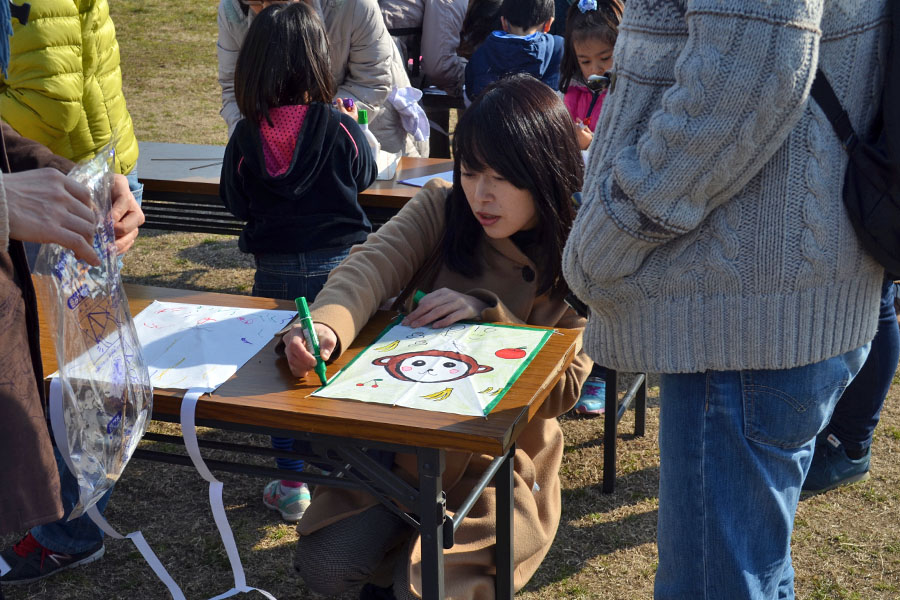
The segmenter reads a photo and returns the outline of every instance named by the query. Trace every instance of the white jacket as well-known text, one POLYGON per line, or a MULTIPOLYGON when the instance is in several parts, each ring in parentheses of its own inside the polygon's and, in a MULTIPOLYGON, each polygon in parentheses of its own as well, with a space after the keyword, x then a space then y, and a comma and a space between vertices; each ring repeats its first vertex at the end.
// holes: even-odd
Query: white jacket
MULTIPOLYGON (((331 71, 338 86, 337 97, 351 97, 363 108, 369 111, 370 129, 379 141, 383 149, 390 152, 403 152, 410 156, 428 156, 428 142, 415 142, 404 129, 397 111, 386 102, 393 87, 404 88, 410 84, 398 51, 387 32, 376 0, 319 0, 317 8, 325 24, 330 47, 331 71)), ((230 137, 236 124, 242 117, 236 103, 234 91, 234 71, 239 51, 253 16, 252 10, 245 16, 237 0, 221 0, 218 11, 218 77, 222 92, 222 106, 220 113, 227 123, 230 137)))

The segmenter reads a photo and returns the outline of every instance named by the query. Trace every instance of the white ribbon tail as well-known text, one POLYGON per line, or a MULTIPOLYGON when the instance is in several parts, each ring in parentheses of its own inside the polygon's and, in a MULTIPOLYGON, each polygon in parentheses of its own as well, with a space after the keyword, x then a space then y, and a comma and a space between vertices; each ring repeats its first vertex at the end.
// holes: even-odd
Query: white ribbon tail
POLYGON ((215 478, 205 463, 200 453, 196 432, 195 419, 197 401, 202 394, 210 392, 210 388, 192 388, 186 392, 181 405, 181 419, 182 433, 186 448, 196 469, 202 477, 210 483, 209 490, 210 504, 213 516, 227 553, 234 577, 234 587, 210 600, 220 600, 244 592, 257 591, 270 600, 277 600, 271 594, 258 588, 247 586, 245 572, 242 565, 232 530, 228 522, 222 495, 223 484, 215 478))
MULTIPOLYGON (((90 519, 106 534, 116 539, 130 539, 156 575, 167 588, 172 596, 173 600, 186 600, 182 591, 170 575, 152 550, 140 531, 132 532, 124 536, 116 531, 99 512, 96 505, 92 505, 86 512, 90 519)), ((72 474, 76 476, 76 471, 69 452, 65 426, 62 398, 62 387, 60 378, 56 377, 51 380, 49 400, 51 427, 58 450, 72 474)), ((0 574, 5 573, 0 565, 0 574)))

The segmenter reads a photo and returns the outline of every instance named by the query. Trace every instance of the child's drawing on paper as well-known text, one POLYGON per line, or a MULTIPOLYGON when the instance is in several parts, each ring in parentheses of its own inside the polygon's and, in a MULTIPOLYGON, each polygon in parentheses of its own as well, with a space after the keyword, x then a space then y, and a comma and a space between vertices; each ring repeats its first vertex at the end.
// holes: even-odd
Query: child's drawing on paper
POLYGON ((251 357, 270 341, 276 332, 291 320, 296 313, 292 311, 255 309, 161 302, 155 301, 135 317, 135 323, 139 324, 138 334, 153 385, 160 388, 218 387, 251 357))
POLYGON ((492 371, 492 367, 478 364, 473 357, 456 352, 436 350, 410 352, 398 355, 381 357, 374 360, 372 364, 384 367, 390 375, 403 381, 413 381, 427 383, 454 381, 474 374, 492 371))
POLYGON ((533 358, 551 333, 547 331, 515 326, 486 326, 475 323, 457 323, 444 329, 412 328, 398 324, 393 325, 314 395, 324 397, 350 399, 467 415, 486 416, 533 358))

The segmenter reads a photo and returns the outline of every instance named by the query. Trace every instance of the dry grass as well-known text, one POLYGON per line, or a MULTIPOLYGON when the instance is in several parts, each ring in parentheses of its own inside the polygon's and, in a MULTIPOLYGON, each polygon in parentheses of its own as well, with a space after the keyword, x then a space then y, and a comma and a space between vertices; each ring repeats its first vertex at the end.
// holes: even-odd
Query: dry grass
MULTIPOLYGON (((613 495, 602 494, 602 423, 598 420, 563 418, 566 446, 562 471, 563 515, 555 543, 533 580, 517 596, 518 600, 573 599, 626 600, 651 597, 656 558, 655 537, 657 499, 658 453, 655 437, 659 420, 655 389, 651 390, 646 437, 635 438, 627 433, 633 428, 632 412, 621 423, 617 487, 613 495)), ((800 502, 792 552, 797 575, 797 598, 809 600, 895 600, 900 597, 900 430, 900 391, 895 388, 890 395, 873 444, 872 480, 800 502)), ((125 533, 139 528, 190 598, 208 598, 231 587, 229 567, 208 508, 205 483, 192 468, 133 461, 123 477, 106 511, 110 522, 125 533)), ((262 479, 221 473, 228 513, 251 585, 258 585, 282 600, 298 600, 311 597, 290 569, 296 532, 260 504, 262 479)), ((105 559, 31 585, 4 589, 8 599, 67 600, 97 598, 165 599, 167 594, 128 541, 108 541, 105 559)), ((177 434, 177 425, 154 424, 155 429, 177 434)), ((264 444, 264 437, 225 435, 264 444)))
MULTIPOLYGON (((602 424, 599 420, 563 419, 567 444, 563 467, 563 516, 556 542, 535 577, 517 597, 521 600, 543 600, 548 598, 621 600, 651 597, 656 560, 655 537, 658 469, 657 428, 658 411, 653 390, 645 438, 620 434, 618 484, 614 495, 601 495, 602 461, 602 424)), ((806 600, 897 600, 900 596, 900 386, 895 386, 888 398, 874 442, 871 481, 803 501, 798 512, 793 546, 798 598, 806 600)), ((175 4, 154 0, 112 0, 112 9, 122 50, 126 95, 141 140, 225 144, 225 127, 218 115, 219 93, 215 78, 215 0, 175 4)), ((228 564, 208 509, 206 485, 193 469, 135 461, 123 476, 106 512, 110 522, 123 533, 140 528, 189 598, 208 598, 231 587, 228 564)), ((145 232, 125 262, 126 280, 157 285, 246 293, 252 282, 252 261, 238 252, 234 238, 206 235, 182 235, 145 232)), ((296 532, 260 505, 263 480, 223 473, 227 510, 251 584, 260 586, 284 600, 310 597, 290 569, 296 532)), ((3 590, 9 599, 74 600, 93 598, 167 598, 167 594, 129 542, 109 540, 105 559, 31 585, 3 590)), ((631 413, 622 421, 622 433, 634 427, 631 413)), ((155 424, 154 428, 178 433, 178 426, 155 424)))

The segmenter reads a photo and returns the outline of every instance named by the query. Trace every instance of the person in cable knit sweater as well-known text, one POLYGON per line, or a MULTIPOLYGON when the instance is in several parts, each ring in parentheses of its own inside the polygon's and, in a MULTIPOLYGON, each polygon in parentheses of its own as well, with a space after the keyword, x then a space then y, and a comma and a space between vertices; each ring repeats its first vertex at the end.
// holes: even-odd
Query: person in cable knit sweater
POLYGON ((627 0, 614 53, 614 81, 605 100, 588 161, 583 201, 564 253, 564 274, 573 292, 591 308, 584 344, 594 361, 614 369, 660 372, 660 483, 655 598, 793 599, 790 537, 801 485, 810 463, 815 435, 824 427, 839 396, 861 366, 876 330, 883 270, 860 246, 843 208, 841 194, 847 157, 826 116, 808 95, 818 67, 828 76, 856 131, 867 131, 875 118, 884 71, 888 22, 886 1, 786 0, 752 3, 729 0, 627 0))

